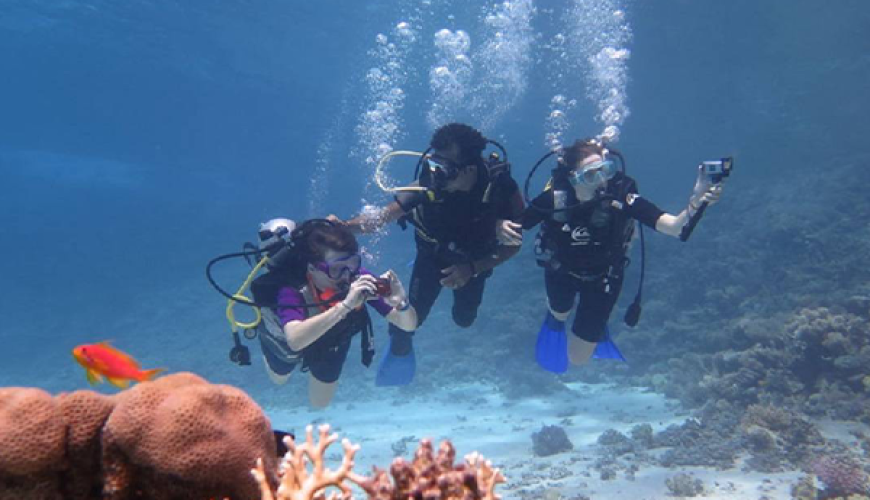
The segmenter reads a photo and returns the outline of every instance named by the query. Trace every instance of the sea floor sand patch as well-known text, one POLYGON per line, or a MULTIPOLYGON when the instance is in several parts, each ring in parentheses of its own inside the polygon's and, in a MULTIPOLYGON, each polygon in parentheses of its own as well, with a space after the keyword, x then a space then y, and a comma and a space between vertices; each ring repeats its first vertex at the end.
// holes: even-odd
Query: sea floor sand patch
MULTIPOLYGON (((427 437, 437 441, 450 438, 460 457, 477 450, 502 469, 509 481, 498 489, 504 499, 546 498, 551 499, 662 499, 671 498, 665 480, 683 471, 704 482, 706 499, 789 499, 791 486, 801 474, 797 472, 775 474, 747 473, 737 468, 723 471, 700 467, 663 468, 649 463, 631 464, 631 458, 622 459, 612 478, 606 480, 593 465, 601 456, 597 438, 610 428, 627 434, 634 425, 649 423, 655 431, 683 422, 688 415, 674 401, 641 389, 575 383, 569 385, 569 397, 506 400, 486 385, 472 384, 449 387, 429 398, 415 398, 411 401, 402 400, 399 392, 392 389, 381 391, 376 399, 358 403, 340 404, 325 410, 265 408, 276 428, 294 430, 301 438, 308 423, 329 423, 341 436, 361 445, 355 470, 367 474, 373 465, 387 468, 396 455, 410 458, 420 438, 427 437), (574 450, 546 457, 534 456, 531 435, 544 425, 561 425, 574 445, 574 450)), ((332 454, 334 468, 339 463, 339 447, 332 454)))

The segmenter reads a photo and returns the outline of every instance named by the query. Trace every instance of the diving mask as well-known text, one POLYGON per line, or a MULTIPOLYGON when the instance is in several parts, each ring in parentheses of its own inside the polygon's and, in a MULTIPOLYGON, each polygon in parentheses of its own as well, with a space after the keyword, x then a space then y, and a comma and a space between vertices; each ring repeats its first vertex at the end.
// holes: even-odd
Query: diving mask
POLYGON ((361 267, 361 257, 357 252, 348 256, 321 262, 314 264, 314 268, 324 273, 332 280, 339 280, 346 277, 351 280, 358 275, 361 267))
POLYGON ((451 181, 457 178, 462 168, 456 161, 436 155, 425 156, 423 160, 423 165, 429 172, 434 182, 434 186, 443 186, 446 182, 451 181))
POLYGON ((601 160, 584 166, 571 171, 568 177, 572 186, 583 184, 591 186, 597 186, 602 184, 611 179, 616 175, 617 169, 616 163, 611 160, 601 160))

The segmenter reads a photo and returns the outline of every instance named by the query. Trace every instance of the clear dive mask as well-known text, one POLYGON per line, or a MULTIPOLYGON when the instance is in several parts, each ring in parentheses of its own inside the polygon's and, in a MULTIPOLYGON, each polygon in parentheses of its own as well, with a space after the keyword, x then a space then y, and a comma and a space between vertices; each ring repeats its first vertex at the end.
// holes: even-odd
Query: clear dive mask
POLYGON ((336 281, 344 279, 353 280, 359 274, 361 266, 361 257, 357 252, 348 256, 316 263, 314 267, 328 276, 332 280, 336 281))
POLYGON ((442 187, 448 182, 457 178, 461 170, 461 168, 458 163, 452 160, 435 155, 431 155, 423 158, 423 166, 428 170, 435 187, 442 187))
POLYGON ((572 186, 582 185, 593 186, 599 186, 611 179, 616 175, 618 169, 616 163, 612 160, 607 159, 595 162, 573 170, 568 175, 568 180, 572 186))

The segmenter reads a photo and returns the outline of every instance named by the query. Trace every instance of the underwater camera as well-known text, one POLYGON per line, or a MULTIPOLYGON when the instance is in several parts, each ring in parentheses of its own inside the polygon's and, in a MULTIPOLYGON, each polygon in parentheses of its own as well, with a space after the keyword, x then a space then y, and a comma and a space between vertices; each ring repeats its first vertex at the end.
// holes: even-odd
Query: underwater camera
POLYGON ((376 291, 378 296, 382 297, 390 295, 392 291, 391 284, 390 280, 386 278, 376 278, 376 291))
POLYGON ((711 161, 705 161, 701 163, 702 172, 709 178, 712 183, 717 184, 721 182, 725 178, 729 177, 733 167, 733 157, 727 157, 719 160, 711 161))
MULTIPOLYGON (((733 168, 733 157, 728 157, 718 160, 702 162, 700 166, 703 174, 709 179, 712 184, 719 184, 727 177, 729 177, 733 168)), ((704 201, 683 227, 678 238, 682 241, 686 242, 703 215, 708 205, 709 204, 704 201)))

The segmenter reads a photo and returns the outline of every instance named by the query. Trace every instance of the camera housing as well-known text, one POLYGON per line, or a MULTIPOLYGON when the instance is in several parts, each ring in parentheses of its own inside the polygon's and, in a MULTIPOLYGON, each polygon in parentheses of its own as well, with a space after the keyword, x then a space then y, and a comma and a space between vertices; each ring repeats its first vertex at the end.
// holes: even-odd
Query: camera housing
POLYGON ((702 172, 709 178, 712 183, 717 184, 721 182, 725 178, 729 177, 733 167, 733 157, 727 157, 719 160, 709 161, 705 161, 701 163, 702 172))
POLYGON ((382 297, 390 295, 392 291, 391 284, 390 280, 386 278, 376 278, 376 287, 377 295, 382 297))

